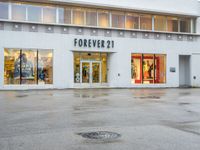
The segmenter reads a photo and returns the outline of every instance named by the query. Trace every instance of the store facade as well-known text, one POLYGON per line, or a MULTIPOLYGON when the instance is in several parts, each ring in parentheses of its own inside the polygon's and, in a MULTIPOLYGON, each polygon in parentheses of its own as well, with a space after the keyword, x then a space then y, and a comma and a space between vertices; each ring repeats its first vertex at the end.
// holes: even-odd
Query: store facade
POLYGON ((168 3, 159 5, 162 10, 150 10, 149 5, 145 10, 140 8, 145 2, 140 0, 140 5, 130 8, 127 2, 117 4, 113 6, 111 0, 106 2, 106 6, 101 2, 92 3, 88 0, 82 3, 74 1, 73 3, 66 1, 47 3, 37 3, 37 1, 27 2, 19 2, 13 1, 9 2, 3 1, 0 2, 0 60, 2 65, 0 67, 0 89, 48 89, 55 88, 59 89, 66 88, 97 88, 120 87, 138 88, 145 87, 180 87, 185 86, 200 87, 200 69, 198 65, 200 58, 200 37, 199 2, 192 0, 188 9, 184 7, 186 0, 182 0, 183 4, 177 4, 177 10, 173 10, 168 3), (119 9, 121 5, 125 8, 119 9))

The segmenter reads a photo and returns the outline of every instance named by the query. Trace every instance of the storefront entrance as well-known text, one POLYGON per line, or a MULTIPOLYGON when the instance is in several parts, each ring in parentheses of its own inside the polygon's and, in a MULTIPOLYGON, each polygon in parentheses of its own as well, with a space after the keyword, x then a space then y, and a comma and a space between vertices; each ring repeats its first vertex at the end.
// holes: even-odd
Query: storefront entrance
POLYGON ((74 52, 74 79, 75 87, 101 87, 107 85, 106 82, 107 84, 107 53, 93 52, 74 52))
POLYGON ((99 61, 84 61, 84 60, 80 62, 80 83, 101 83, 101 62, 99 61))

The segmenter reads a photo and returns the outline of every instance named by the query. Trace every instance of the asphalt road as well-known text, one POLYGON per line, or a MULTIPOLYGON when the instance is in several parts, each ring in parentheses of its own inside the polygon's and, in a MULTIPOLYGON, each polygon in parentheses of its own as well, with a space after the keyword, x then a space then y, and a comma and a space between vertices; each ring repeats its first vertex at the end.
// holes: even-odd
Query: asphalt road
POLYGON ((83 90, 53 90, 19 91, 0 91, 0 150, 200 150, 200 89, 85 89, 83 90), (88 137, 83 135, 90 132, 98 132, 88 137), (113 138, 114 133, 121 136, 113 138), (113 135, 107 134, 114 131, 113 135), (109 131, 107 132, 99 132, 97 131, 109 131), (103 133, 101 135, 97 133, 103 133))

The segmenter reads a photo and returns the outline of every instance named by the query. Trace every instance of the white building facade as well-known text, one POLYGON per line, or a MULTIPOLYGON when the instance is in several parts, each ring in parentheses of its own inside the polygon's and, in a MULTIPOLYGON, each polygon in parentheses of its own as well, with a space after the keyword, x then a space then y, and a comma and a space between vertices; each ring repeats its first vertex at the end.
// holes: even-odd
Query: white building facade
POLYGON ((146 0, 99 0, 94 2, 93 0, 54 0, 41 2, 36 0, 27 0, 23 1, 0 1, 0 90, 15 89, 48 89, 54 88, 58 89, 67 88, 102 88, 106 87, 121 88, 138 88, 149 87, 153 88, 164 87, 180 87, 184 86, 195 87, 200 87, 200 3, 195 0, 178 0, 174 1, 170 0, 165 2, 157 0, 150 1, 146 0))

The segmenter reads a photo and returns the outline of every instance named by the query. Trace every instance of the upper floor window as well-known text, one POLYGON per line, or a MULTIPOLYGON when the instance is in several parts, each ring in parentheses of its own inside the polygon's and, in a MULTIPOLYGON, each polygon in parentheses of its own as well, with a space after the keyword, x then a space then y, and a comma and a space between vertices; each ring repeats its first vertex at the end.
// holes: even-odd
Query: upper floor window
POLYGON ((167 24, 166 17, 164 16, 154 16, 154 29, 157 31, 166 31, 166 22, 167 24))
POLYGON ((42 20, 41 16, 42 18, 42 7, 38 6, 28 5, 27 10, 28 8, 28 20, 30 21, 37 22, 41 22, 42 20))
POLYGON ((98 26, 101 27, 109 27, 110 23, 108 22, 110 22, 109 11, 101 10, 102 11, 98 11, 98 26))
POLYGON ((84 17, 85 19, 84 14, 84 9, 79 8, 75 8, 74 10, 73 8, 73 24, 78 25, 84 25, 84 17))
POLYGON ((3 19, 8 19, 8 3, 1 3, 0 1, 0 18, 3 19))
POLYGON ((43 8, 43 22, 46 23, 56 23, 56 8, 48 6, 47 6, 43 8))
POLYGON ((91 26, 97 26, 97 11, 96 10, 92 10, 88 9, 87 11, 86 9, 86 25, 91 26))
POLYGON ((52 23, 65 24, 69 25, 72 24, 80 26, 84 26, 84 25, 97 27, 109 28, 132 29, 137 29, 153 31, 181 32, 190 33, 195 33, 196 29, 195 18, 193 17, 168 16, 145 14, 137 12, 137 13, 132 12, 104 10, 100 9, 92 9, 79 7, 75 7, 52 5, 45 5, 41 4, 39 5, 35 3, 21 2, 12 2, 8 3, 4 2, 0 2, 0 19, 4 20, 4 19, 8 20, 9 19, 15 21, 27 21, 41 23, 47 23, 51 24, 52 23))
POLYGON ((139 29, 139 15, 138 14, 128 13, 126 15, 126 25, 125 25, 127 29, 139 29))
POLYGON ((167 31, 172 32, 178 32, 178 18, 176 17, 167 17, 167 31))
POLYGON ((140 18, 140 29, 145 30, 152 30, 152 16, 150 15, 141 15, 140 18))
POLYGON ((112 12, 112 27, 119 28, 124 28, 125 26, 125 17, 124 13, 114 12, 112 12))
POLYGON ((63 23, 62 24, 64 23, 67 24, 71 24, 71 9, 67 8, 61 8, 57 9, 59 10, 59 23, 63 23))
POLYGON ((191 32, 191 19, 185 18, 181 18, 180 21, 180 32, 191 32))
POLYGON ((26 19, 26 5, 20 4, 21 3, 17 4, 12 4, 12 19, 14 20, 25 21, 26 19))

